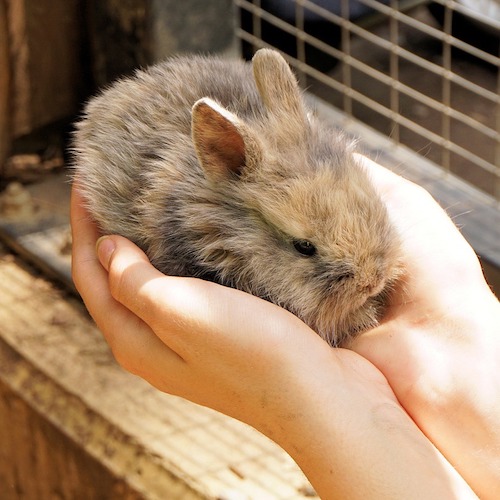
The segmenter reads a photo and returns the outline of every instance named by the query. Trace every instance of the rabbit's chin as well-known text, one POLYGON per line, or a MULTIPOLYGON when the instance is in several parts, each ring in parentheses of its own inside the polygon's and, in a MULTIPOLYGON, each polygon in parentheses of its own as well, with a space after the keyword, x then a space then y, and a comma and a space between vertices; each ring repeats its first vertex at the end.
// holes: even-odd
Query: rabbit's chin
POLYGON ((314 319, 309 322, 305 317, 304 320, 314 330, 327 342, 334 347, 348 347, 350 342, 356 337, 366 331, 377 326, 384 313, 387 300, 387 293, 383 292, 375 296, 370 297, 359 307, 346 313, 340 318, 336 315, 331 313, 331 309, 324 314, 315 315, 314 319))

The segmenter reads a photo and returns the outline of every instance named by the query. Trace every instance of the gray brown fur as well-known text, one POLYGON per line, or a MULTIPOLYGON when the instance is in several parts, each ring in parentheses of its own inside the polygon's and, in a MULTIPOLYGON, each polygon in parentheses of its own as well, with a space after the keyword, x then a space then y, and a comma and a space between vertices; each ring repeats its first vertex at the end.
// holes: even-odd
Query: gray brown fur
POLYGON ((354 146, 338 132, 318 122, 306 106, 292 72, 278 52, 263 49, 255 55, 252 66, 243 62, 197 56, 174 58, 114 84, 89 103, 75 135, 75 171, 91 212, 104 233, 122 234, 143 248, 155 266, 166 274, 202 277, 261 296, 293 312, 333 345, 345 345, 351 337, 377 323, 388 291, 399 273, 398 241, 383 204, 371 184, 367 172, 353 159, 354 146), (316 246, 316 254, 309 257, 300 254, 293 246, 293 239, 308 240, 316 246))

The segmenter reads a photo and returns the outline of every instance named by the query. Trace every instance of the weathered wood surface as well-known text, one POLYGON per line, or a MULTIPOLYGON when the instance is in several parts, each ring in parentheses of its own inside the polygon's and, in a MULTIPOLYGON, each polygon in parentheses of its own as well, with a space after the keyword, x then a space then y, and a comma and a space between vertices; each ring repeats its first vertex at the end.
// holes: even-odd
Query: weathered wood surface
POLYGON ((9 54, 10 82, 9 95, 11 136, 15 138, 31 132, 37 128, 74 114, 78 110, 83 93, 81 68, 82 60, 83 22, 81 4, 78 0, 38 0, 34 2, 26 0, 3 0, 8 32, 7 43, 9 54))
POLYGON ((286 453, 254 430, 229 418, 181 399, 160 393, 141 380, 125 372, 115 363, 103 339, 86 314, 78 300, 67 296, 45 280, 35 275, 14 257, 2 251, 0 255, 0 443, 0 473, 1 497, 10 499, 81 498, 146 498, 150 499, 193 498, 283 499, 302 498, 309 492, 304 476, 286 453))
POLYGON ((9 101, 10 83, 10 65, 8 47, 8 28, 6 14, 6 5, 4 0, 0 0, 0 170, 10 151, 10 105, 9 101))

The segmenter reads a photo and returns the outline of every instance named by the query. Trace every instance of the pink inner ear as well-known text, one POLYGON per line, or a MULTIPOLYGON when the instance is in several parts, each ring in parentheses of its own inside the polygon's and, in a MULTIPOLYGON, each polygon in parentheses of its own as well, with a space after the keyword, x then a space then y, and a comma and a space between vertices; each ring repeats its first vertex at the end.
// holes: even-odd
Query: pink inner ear
POLYGON ((211 142, 207 146, 212 149, 211 153, 220 165, 221 168, 239 174, 245 162, 245 145, 242 137, 230 122, 224 123, 213 137, 211 142))
POLYGON ((200 161, 207 175, 219 178, 226 177, 231 173, 239 174, 245 164, 245 144, 243 138, 235 125, 231 120, 214 109, 206 103, 199 103, 193 115, 193 138, 200 161))

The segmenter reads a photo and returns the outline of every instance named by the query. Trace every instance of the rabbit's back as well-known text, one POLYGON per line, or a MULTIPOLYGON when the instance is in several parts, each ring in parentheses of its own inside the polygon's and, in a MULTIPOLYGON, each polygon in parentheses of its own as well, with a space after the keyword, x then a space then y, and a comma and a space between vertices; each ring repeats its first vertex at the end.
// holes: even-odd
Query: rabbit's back
POLYGON ((144 70, 137 71, 134 76, 120 80, 90 101, 85 110, 84 119, 78 123, 75 135, 75 152, 78 159, 77 177, 84 187, 91 211, 104 232, 119 233, 141 244, 136 227, 143 225, 143 208, 147 203, 148 193, 160 190, 167 198, 170 187, 178 180, 192 186, 192 190, 204 182, 203 174, 196 157, 191 137, 191 108, 196 101, 204 97, 210 97, 229 110, 248 120, 258 120, 264 111, 249 65, 241 61, 193 56, 174 58, 144 70))

